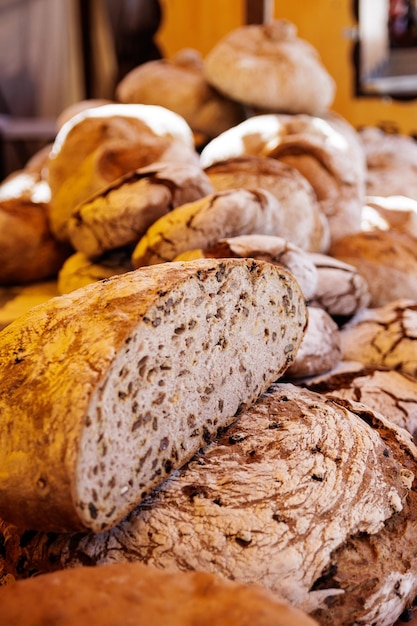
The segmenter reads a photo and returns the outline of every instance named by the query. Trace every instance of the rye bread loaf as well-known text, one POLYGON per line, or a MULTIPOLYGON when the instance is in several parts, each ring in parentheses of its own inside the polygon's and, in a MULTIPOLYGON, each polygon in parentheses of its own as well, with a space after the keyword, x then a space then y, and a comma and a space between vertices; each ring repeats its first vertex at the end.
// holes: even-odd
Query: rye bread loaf
MULTIPOLYGON (((391 228, 403 232, 407 232, 412 236, 417 237, 417 200, 400 195, 386 197, 380 196, 368 196, 366 199, 366 204, 364 208, 364 212, 371 210, 382 220, 382 228, 385 230, 391 228)), ((368 227, 366 229, 362 227, 363 230, 372 230, 368 227)), ((375 227, 378 228, 378 221, 375 227)))
POLYGON ((344 118, 328 112, 325 116, 270 114, 257 115, 226 131, 207 144, 201 153, 201 163, 205 169, 215 163, 230 158, 245 155, 257 155, 276 159, 298 170, 309 182, 313 188, 322 211, 328 219, 331 242, 348 233, 359 231, 361 222, 361 212, 365 196, 366 162, 362 146, 355 130, 344 118))
POLYGON ((371 298, 368 283, 357 267, 327 255, 310 253, 310 258, 315 265, 317 272, 317 284, 315 293, 310 303, 323 308, 334 318, 349 318, 361 309, 369 306, 371 298))
POLYGON ((366 181, 366 194, 372 196, 388 196, 403 195, 417 200, 417 142, 413 137, 398 133, 389 133, 377 127, 367 126, 358 133, 365 152, 367 166, 366 181))
POLYGON ((48 161, 48 179, 51 189, 50 219, 52 232, 59 240, 68 241, 67 222, 77 204, 84 201, 103 187, 128 172, 161 160, 178 160, 190 162, 198 162, 191 130, 183 118, 162 107, 146 105, 108 104, 97 107, 85 109, 68 120, 60 129, 53 144, 48 161))
POLYGON ((389 303, 381 307, 360 309, 341 329, 340 334, 343 360, 360 362, 367 366, 381 366, 417 377, 417 304, 414 300, 400 299, 389 303))
POLYGON ((23 284, 55 277, 62 264, 72 251, 70 246, 57 241, 51 231, 49 220, 49 209, 50 191, 47 183, 38 172, 33 171, 19 170, 7 177, 0 185, 0 285, 14 285, 23 284))
POLYGON ((291 380, 303 377, 317 375, 328 371, 335 367, 340 361, 342 356, 341 343, 338 326, 331 316, 323 308, 312 306, 308 306, 308 322, 307 329, 296 356, 294 362, 290 365, 285 374, 286 380, 291 380))
POLYGON ((189 458, 265 390, 271 382, 279 378, 293 360, 305 330, 307 313, 302 292, 290 273, 270 264, 247 259, 203 260, 186 263, 172 263, 123 274, 48 301, 9 325, 0 335, 0 516, 26 528, 69 530, 84 528, 100 531, 115 524, 156 486, 189 458))
POLYGON ((197 200, 213 192, 213 188, 207 176, 198 164, 161 162, 128 173, 98 191, 95 195, 76 207, 68 221, 68 236, 74 248, 88 257, 94 258, 110 250, 137 243, 150 225, 177 206, 197 200))
POLYGON ((248 189, 241 188, 210 194, 203 198, 176 208, 153 223, 138 243, 132 254, 132 262, 135 267, 171 261, 180 254, 188 250, 209 247, 224 238, 247 234, 263 234, 280 236, 283 226, 283 211, 277 199, 268 191, 261 189, 248 189))
POLYGON ((254 235, 244 235, 222 239, 210 247, 203 249, 190 250, 179 255, 173 260, 184 261, 199 258, 253 258, 269 262, 286 268, 293 274, 300 286, 306 299, 310 299, 316 291, 318 279, 316 267, 309 254, 297 246, 280 237, 274 236, 252 234, 254 235))
POLYGON ((356 232, 341 238, 331 245, 329 252, 332 256, 344 262, 354 266, 367 282, 370 295, 369 307, 379 307, 398 299, 405 298, 417 300, 417 238, 409 233, 392 230, 374 230, 367 232, 356 232))
POLYGON ((214 164, 205 170, 216 192, 241 187, 266 189, 276 196, 279 201, 284 213, 284 219, 281 237, 308 251, 315 252, 327 252, 330 241, 328 220, 321 210, 315 193, 311 185, 299 171, 271 158, 247 155, 240 157, 233 158, 214 164))
POLYGON ((4 548, 7 554, 9 542, 21 576, 84 564, 95 565, 127 561, 140 561, 163 569, 175 571, 199 570, 222 574, 227 578, 246 583, 257 582, 312 615, 323 626, 349 626, 356 624, 391 625, 412 601, 417 589, 417 563, 414 557, 415 534, 417 529, 415 480, 417 451, 409 435, 363 405, 326 397, 288 384, 275 384, 216 441, 199 452, 188 465, 169 479, 122 522, 103 534, 52 535, 47 533, 24 532, 13 541, 10 531, 4 548))
POLYGON ((257 585, 242 585, 206 572, 169 573, 138 563, 124 563, 98 568, 80 567, 18 582, 0 589, 0 600, 3 626, 43 626, 47 624, 58 626, 117 626, 132 624, 139 626, 240 626, 318 626, 316 622, 302 612, 275 598, 271 593, 257 585))
POLYGON ((317 392, 349 399, 360 402, 381 413, 396 425, 407 430, 412 435, 414 440, 417 441, 417 379, 411 376, 401 372, 380 367, 369 367, 357 362, 348 361, 340 364, 327 373, 307 379, 300 384, 310 389, 317 392))
POLYGON ((123 77, 116 87, 116 96, 119 101, 125 103, 137 103, 162 106, 175 112, 183 117, 193 131, 196 145, 201 145, 227 129, 241 122, 245 117, 244 107, 239 103, 228 98, 216 90, 207 82, 203 71, 204 67, 203 58, 198 50, 191 48, 184 48, 175 53, 171 58, 167 58, 148 61, 136 67, 123 77))

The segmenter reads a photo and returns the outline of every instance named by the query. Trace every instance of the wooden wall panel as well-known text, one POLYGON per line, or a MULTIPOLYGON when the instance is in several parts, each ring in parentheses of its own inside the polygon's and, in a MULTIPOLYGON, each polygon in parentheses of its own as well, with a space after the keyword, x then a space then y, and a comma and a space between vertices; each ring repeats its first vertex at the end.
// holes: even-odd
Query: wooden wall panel
POLYGON ((160 0, 163 13, 163 21, 157 36, 157 40, 165 56, 169 58, 181 48, 190 47, 198 49, 204 56, 222 36, 244 23, 245 17, 245 0, 160 0))

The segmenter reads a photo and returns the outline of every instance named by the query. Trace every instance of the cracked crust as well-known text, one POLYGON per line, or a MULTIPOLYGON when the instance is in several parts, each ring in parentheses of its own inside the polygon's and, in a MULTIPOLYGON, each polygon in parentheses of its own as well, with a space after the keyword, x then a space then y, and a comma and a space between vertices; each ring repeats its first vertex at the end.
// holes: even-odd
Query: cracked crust
POLYGON ((316 291, 318 281, 317 270, 308 253, 297 246, 280 237, 255 234, 251 235, 244 235, 222 239, 212 246, 203 250, 190 250, 178 256, 173 260, 182 261, 198 258, 254 258, 285 267, 292 273, 297 280, 307 301, 311 298, 316 291))
POLYGON ((197 164, 159 163, 132 171, 108 185, 75 209, 68 221, 68 232, 70 241, 75 249, 91 259, 111 250, 137 243, 149 227, 158 219, 178 206, 199 199, 213 192, 213 188, 208 178, 197 164))
POLYGON ((365 182, 366 166, 364 152, 355 130, 345 119, 333 113, 328 113, 321 117, 305 115, 267 114, 257 115, 226 131, 211 141, 201 152, 201 163, 205 169, 213 164, 223 160, 244 155, 255 155, 276 159, 299 171, 309 182, 316 194, 321 210, 327 218, 332 242, 349 233, 360 231, 362 207, 365 201, 365 182))
POLYGON ((417 304, 414 300, 401 299, 390 303, 382 307, 361 309, 341 330, 341 336, 343 359, 347 361, 358 361, 367 366, 381 366, 417 377, 417 304))
POLYGON ((171 571, 201 570, 218 573, 239 582, 260 584, 311 614, 320 624, 346 626, 354 623, 387 626, 395 621, 414 597, 417 586, 417 564, 413 558, 415 533, 417 527, 415 481, 417 450, 406 432, 395 428, 388 420, 361 404, 323 396, 290 384, 274 385, 213 443, 198 453, 188 465, 169 479, 122 522, 110 531, 99 535, 86 534, 70 536, 27 532, 20 535, 18 576, 84 564, 95 565, 136 560, 171 571))
POLYGON ((366 280, 355 266, 333 258, 327 255, 315 254, 310 254, 310 258, 315 265, 317 272, 317 286, 316 291, 311 300, 311 304, 319 306, 326 310, 333 317, 351 317, 361 309, 367 307, 370 302, 370 294, 368 284, 366 280))
POLYGON ((132 257, 133 267, 138 267, 170 261, 185 251, 210 247, 221 239, 247 234, 280 235, 283 228, 284 214, 278 200, 268 191, 261 189, 250 190, 241 188, 211 194, 197 201, 178 207, 155 222, 147 231, 135 248, 132 257))
POLYGON ((216 191, 221 191, 238 187, 267 189, 277 198, 284 212, 284 221, 281 236, 304 250, 312 252, 327 252, 330 241, 328 221, 321 210, 314 191, 311 185, 299 171, 271 158, 247 155, 226 160, 212 165, 205 170, 216 191))
POLYGON ((111 527, 162 481, 235 418, 235 414, 254 402, 273 380, 279 378, 294 358, 305 330, 307 314, 303 295, 294 278, 285 270, 260 261, 235 259, 207 260, 184 263, 168 263, 120 275, 48 301, 6 327, 0 337, 0 516, 24 527, 65 531, 89 528, 96 532, 111 527))

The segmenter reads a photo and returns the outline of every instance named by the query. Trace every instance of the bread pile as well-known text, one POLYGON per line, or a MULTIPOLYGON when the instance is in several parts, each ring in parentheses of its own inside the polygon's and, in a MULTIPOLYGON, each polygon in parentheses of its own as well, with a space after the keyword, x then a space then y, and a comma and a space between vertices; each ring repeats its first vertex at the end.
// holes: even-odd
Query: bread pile
MULTIPOLYGON (((146 623, 205 623, 283 623, 391 626, 410 610, 417 595, 417 561, 415 556, 417 449, 412 439, 417 431, 417 285, 415 209, 412 185, 400 203, 397 189, 376 182, 369 130, 361 133, 333 111, 334 84, 314 50, 298 38, 293 24, 280 20, 268 25, 244 27, 230 34, 204 59, 188 49, 171 61, 154 61, 134 70, 116 89, 117 102, 84 102, 62 113, 54 145, 14 177, 31 181, 17 197, 42 209, 42 236, 7 225, 7 251, 16 267, 0 263, 0 284, 31 287, 48 278, 60 294, 14 319, 0 333, 0 603, 6 622, 81 624, 95 611, 100 624, 114 624, 113 611, 140 613, 146 623), (21 598, 41 597, 34 615, 23 614, 21 598), (36 201, 32 182, 41 185, 46 195, 36 201), (57 601, 71 596, 71 607, 57 610, 57 601), (101 584, 113 589, 112 600, 96 588, 101 584), (162 91, 172 77, 179 89, 162 91), (46 256, 51 244, 59 259, 46 256)), ((10 180, 0 185, 0 219, 10 214, 5 196, 10 180)), ((414 145, 407 141, 406 157, 412 159, 414 145)))

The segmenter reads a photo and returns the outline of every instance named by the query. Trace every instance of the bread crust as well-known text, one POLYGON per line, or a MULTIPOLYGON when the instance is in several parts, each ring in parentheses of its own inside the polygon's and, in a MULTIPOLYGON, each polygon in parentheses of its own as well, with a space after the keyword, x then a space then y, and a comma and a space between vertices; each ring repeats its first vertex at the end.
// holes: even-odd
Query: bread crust
POLYGON ((8 326, 0 335, 0 460, 0 516, 20 526, 64 531, 88 528, 98 532, 113 525, 175 469, 183 464, 240 410, 252 403, 291 364, 305 331, 307 316, 304 298, 296 281, 285 269, 247 259, 205 260, 188 263, 174 263, 145 268, 95 283, 41 305, 8 326))

